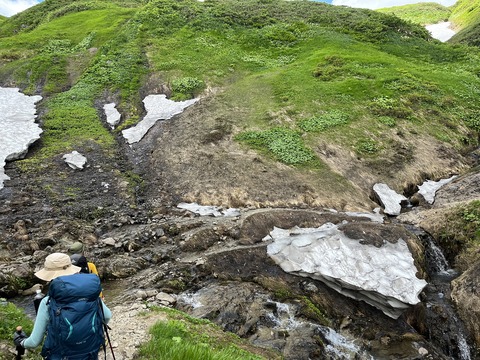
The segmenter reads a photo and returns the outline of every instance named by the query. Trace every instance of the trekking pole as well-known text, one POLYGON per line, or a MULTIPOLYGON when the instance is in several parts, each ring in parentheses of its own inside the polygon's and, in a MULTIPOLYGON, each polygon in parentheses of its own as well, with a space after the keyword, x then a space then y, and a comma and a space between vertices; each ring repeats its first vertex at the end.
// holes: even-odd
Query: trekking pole
MULTIPOLYGON (((108 329, 112 329, 106 324, 105 319, 105 318, 102 301, 99 297, 99 304, 102 314, 102 322, 103 326, 109 345, 112 354, 113 360, 116 360, 115 357, 112 344, 109 336, 108 329)), ((104 346, 105 358, 106 360, 106 354, 105 343, 104 346)))
POLYGON ((115 357, 112 344, 110 339, 109 336, 108 329, 110 329, 110 327, 104 322, 103 321, 104 330, 107 338, 108 344, 109 342, 109 347, 110 347, 113 359, 114 360, 116 360, 115 357))

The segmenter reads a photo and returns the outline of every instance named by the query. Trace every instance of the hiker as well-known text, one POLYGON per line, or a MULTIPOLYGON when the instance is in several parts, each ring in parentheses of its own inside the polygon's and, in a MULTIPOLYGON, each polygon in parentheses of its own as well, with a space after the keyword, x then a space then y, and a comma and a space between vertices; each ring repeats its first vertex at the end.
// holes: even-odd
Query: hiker
MULTIPOLYGON (((69 253, 73 253, 70 257, 72 264, 81 268, 80 273, 90 273, 99 276, 96 266, 93 262, 88 262, 85 256, 83 255, 84 251, 84 245, 80 242, 76 242, 69 247, 69 253)), ((100 297, 104 298, 103 292, 101 292, 100 297)))
POLYGON ((72 264, 81 267, 81 273, 92 273, 98 275, 97 269, 94 263, 87 260, 84 254, 84 246, 82 242, 77 241, 69 247, 69 253, 72 254, 71 257, 72 264))
POLYGON ((43 268, 35 273, 37 277, 50 283, 48 294, 42 300, 39 307, 33 330, 29 337, 23 339, 19 342, 20 346, 27 349, 36 347, 41 344, 45 335, 45 339, 41 354, 46 360, 96 360, 101 346, 105 346, 104 329, 111 317, 111 312, 99 296, 101 289, 99 276, 92 274, 80 274, 80 268, 72 264, 69 255, 61 253, 53 253, 46 257, 43 268))

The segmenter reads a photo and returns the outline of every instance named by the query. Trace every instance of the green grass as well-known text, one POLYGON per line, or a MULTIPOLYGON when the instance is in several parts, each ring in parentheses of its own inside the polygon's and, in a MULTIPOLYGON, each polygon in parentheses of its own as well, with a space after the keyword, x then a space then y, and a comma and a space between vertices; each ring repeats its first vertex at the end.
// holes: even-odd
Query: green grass
POLYGON ((114 137, 100 121, 93 102, 103 90, 119 91, 128 99, 134 98, 133 102, 137 101, 137 93, 144 66, 144 60, 138 46, 139 39, 134 34, 138 33, 138 27, 134 22, 126 23, 134 10, 115 7, 111 7, 107 10, 91 10, 72 13, 38 26, 28 33, 21 33, 17 36, 3 39, 0 46, 0 53, 7 54, 14 48, 20 59, 14 63, 8 63, 0 71, 18 78, 20 84, 27 80, 23 85, 25 93, 35 93, 39 83, 43 83, 43 92, 47 97, 44 107, 48 109, 43 120, 42 148, 34 157, 24 161, 27 167, 63 152, 70 151, 88 141, 96 142, 106 149, 112 149, 115 145, 114 137), (68 70, 72 61, 85 65, 81 68, 75 67, 77 82, 72 84, 68 70), (100 55, 92 58, 87 49, 93 46, 99 46, 103 49, 100 55), (41 49, 38 55, 33 49, 41 49))
POLYGON ((466 270, 471 264, 480 261, 480 201, 476 200, 460 205, 458 205, 449 210, 444 216, 436 231, 437 237, 443 249, 449 254, 458 254, 455 259, 455 266, 461 270, 466 270))
POLYGON ((450 19, 455 25, 461 29, 464 29, 474 24, 478 24, 479 20, 480 12, 480 0, 458 0, 454 6, 452 7, 453 11, 450 19))
POLYGON ((231 333, 224 332, 218 327, 212 323, 206 320, 196 319, 178 311, 167 309, 157 309, 168 314, 168 320, 157 322, 150 330, 152 337, 148 343, 142 345, 140 349, 139 359, 166 360, 245 360, 280 359, 280 355, 273 351, 260 349, 253 346, 231 333))
POLYGON ((103 93, 117 94, 124 121, 118 129, 137 123, 143 112, 140 95, 145 80, 150 74, 169 90, 173 99, 180 100, 200 95, 207 88, 222 89, 216 98, 229 108, 229 122, 235 125, 236 139, 285 164, 310 169, 323 168, 316 151, 323 143, 333 143, 367 157, 383 157, 392 147, 392 129, 409 134, 414 126, 415 136, 431 136, 458 148, 474 145, 478 130, 480 74, 478 49, 433 42, 424 28, 393 16, 367 10, 328 6, 322 3, 248 0, 240 2, 231 0, 210 2, 161 0, 146 2, 116 1, 104 2, 95 1, 61 2, 54 0, 0 24, 0 79, 13 79, 28 94, 36 93, 40 87, 46 97, 44 101, 42 148, 29 161, 49 158, 88 141, 96 142, 106 149, 115 148, 115 135, 101 124, 94 102, 103 93))
POLYGON ((12 340, 14 331, 18 325, 22 326, 24 331, 28 334, 30 334, 33 328, 33 322, 26 315, 22 310, 18 308, 12 303, 8 302, 4 299, 0 299, 0 317, 2 320, 0 323, 0 340, 12 340))
POLYGON ((452 12, 451 8, 446 7, 434 2, 428 3, 421 3, 377 9, 378 12, 394 15, 404 20, 410 21, 422 25, 434 24, 448 20, 452 12))
POLYGON ((453 7, 453 12, 450 19, 459 30, 449 41, 454 44, 461 43, 473 46, 480 46, 480 0, 459 0, 453 7))
MULTIPOLYGON (((0 344, 4 344, 8 348, 14 349, 13 340, 13 335, 17 326, 22 326, 23 330, 27 335, 31 334, 33 327, 33 321, 29 318, 28 318, 24 312, 13 304, 2 298, 0 298, 0 344)), ((39 355, 40 349, 32 349, 34 350, 29 350, 27 355, 23 357, 23 359, 38 360, 42 357, 39 355)), ((0 351, 0 359, 10 359, 11 355, 10 353, 5 354, 0 351)))

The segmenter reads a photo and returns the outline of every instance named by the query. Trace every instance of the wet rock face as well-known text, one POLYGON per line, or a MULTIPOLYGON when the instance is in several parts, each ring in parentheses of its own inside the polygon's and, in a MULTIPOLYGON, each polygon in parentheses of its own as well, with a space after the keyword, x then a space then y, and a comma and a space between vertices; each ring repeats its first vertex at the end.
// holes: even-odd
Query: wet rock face
POLYGON ((480 350, 480 263, 476 263, 459 277, 452 282, 452 290, 451 295, 452 299, 459 310, 459 314, 464 321, 471 334, 473 334, 476 345, 480 350))
MULTIPOLYGON (((322 212, 318 211, 294 210, 285 210, 274 210, 266 211, 262 210, 256 211, 246 217, 242 222, 240 229, 240 243, 245 244, 251 244, 260 242, 274 227, 289 228, 296 226, 303 227, 312 227, 319 226, 327 222, 338 223, 347 218, 345 214, 322 212)), ((355 221, 356 219, 351 220, 355 221)))
MULTIPOLYGON (((239 241, 240 234, 268 231, 272 225, 287 226, 294 222, 321 224, 331 218, 339 224, 348 219, 352 227, 341 225, 352 236, 360 236, 364 231, 373 233, 366 241, 374 245, 386 233, 393 243, 402 232, 393 225, 391 230, 373 231, 370 220, 338 214, 304 211, 264 210, 247 212, 237 219, 189 216, 184 212, 173 215, 164 214, 140 223, 126 212, 111 218, 109 224, 100 222, 95 226, 89 226, 85 223, 53 220, 37 223, 36 218, 24 223, 31 238, 39 238, 41 234, 49 234, 53 244, 43 250, 36 250, 33 256, 18 260, 26 265, 26 274, 31 273, 50 251, 65 251, 69 244, 79 239, 88 243, 88 257, 95 262, 106 286, 105 295, 110 302, 126 304, 136 301, 139 291, 146 293, 165 292, 172 295, 195 294, 199 291, 203 298, 201 302, 206 308, 201 310, 179 301, 177 306, 188 311, 197 311, 227 330, 236 332, 256 344, 277 349, 288 359, 296 360, 312 358, 342 358, 327 351, 334 351, 340 346, 333 341, 340 335, 349 341, 355 341, 356 353, 379 354, 395 357, 395 353, 389 350, 394 342, 396 351, 400 349, 412 359, 418 356, 418 347, 428 349, 429 354, 438 354, 435 359, 442 359, 441 354, 424 338, 405 336, 415 331, 404 320, 403 316, 395 321, 366 303, 342 296, 319 281, 288 274, 267 255, 267 243, 260 241, 246 246, 239 241), (108 291, 108 279, 124 279, 119 294, 108 291), (285 306, 290 308, 289 316, 285 311, 285 306), (256 217, 263 220, 250 221, 256 217), (293 328, 288 327, 292 324, 298 324, 293 328)), ((19 223, 17 229, 23 230, 23 224, 19 223)), ((355 358, 353 353, 343 358, 355 358)), ((12 271, 18 266, 12 263, 12 271)))
POLYGON ((254 344, 263 347, 275 349, 286 359, 311 359, 328 358, 328 352, 322 341, 326 340, 322 332, 325 328, 306 321, 301 322, 293 319, 300 309, 299 305, 288 305, 272 300, 270 295, 261 287, 255 284, 245 282, 241 283, 227 282, 228 283, 207 286, 193 294, 182 294, 178 300, 180 304, 178 308, 200 318, 206 318, 218 324, 222 324, 224 330, 236 333, 242 337, 247 338, 254 344))

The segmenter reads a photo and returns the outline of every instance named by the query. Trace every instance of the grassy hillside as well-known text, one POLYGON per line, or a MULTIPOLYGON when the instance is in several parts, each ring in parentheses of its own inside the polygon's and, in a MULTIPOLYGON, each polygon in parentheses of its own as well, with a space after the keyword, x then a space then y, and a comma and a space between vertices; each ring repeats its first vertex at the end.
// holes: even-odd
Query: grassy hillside
POLYGON ((116 1, 77 1, 46 1, 0 24, 0 80, 2 84, 20 86, 28 95, 41 92, 44 97, 42 123, 44 131, 40 148, 26 163, 37 164, 89 141, 95 141, 108 151, 115 149, 117 131, 137 122, 142 115, 141 95, 147 79, 155 79, 171 98, 179 100, 199 95, 206 89, 221 88, 223 100, 232 110, 229 121, 235 125, 235 140, 287 165, 321 171, 320 175, 335 183, 337 179, 321 160, 322 145, 327 143, 357 154, 359 158, 369 159, 381 173, 386 165, 410 161, 414 156, 415 138, 430 137, 458 150, 477 145, 480 122, 478 55, 477 49, 451 46, 430 41, 426 29, 395 17, 367 10, 338 7, 312 2, 289 2, 273 0, 219 1, 200 2, 192 0, 116 1), (101 121, 96 100, 115 98, 125 121, 113 134, 101 121))
POLYGON ((450 19, 460 31, 450 40, 453 43, 462 43, 474 46, 480 46, 480 0, 459 0, 453 8, 453 12, 450 19))
POLYGON ((453 10, 437 3, 421 3, 377 9, 380 12, 397 16, 402 19, 418 24, 424 25, 435 24, 443 21, 447 21, 453 10))
POLYGON ((480 15, 480 0, 458 0, 456 4, 452 7, 453 11, 451 17, 451 21, 455 22, 455 25, 462 29, 466 28, 476 23, 478 23, 480 15))
POLYGON ((436 3, 420 3, 409 5, 378 9, 377 11, 387 14, 395 15, 404 20, 423 25, 434 24, 444 21, 450 21, 458 33, 449 40, 450 43, 461 43, 473 46, 480 46, 480 0, 459 0, 456 4, 448 8, 436 3))

